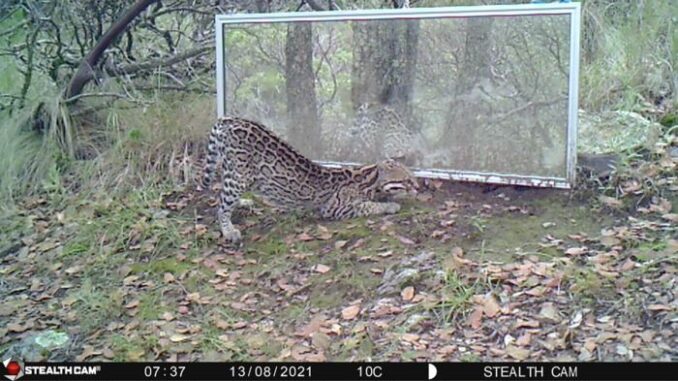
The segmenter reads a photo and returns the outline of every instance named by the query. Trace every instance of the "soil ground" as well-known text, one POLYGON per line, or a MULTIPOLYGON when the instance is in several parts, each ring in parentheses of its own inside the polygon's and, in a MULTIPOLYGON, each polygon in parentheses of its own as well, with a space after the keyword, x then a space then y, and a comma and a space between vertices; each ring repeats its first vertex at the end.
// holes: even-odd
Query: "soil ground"
POLYGON ((285 361, 418 360, 457 361, 494 360, 649 360, 676 361, 676 251, 675 209, 669 199, 657 198, 638 214, 566 191, 431 181, 417 199, 407 201, 398 215, 330 222, 292 213, 278 214, 258 205, 236 216, 245 236, 241 248, 221 242, 214 218, 215 194, 182 189, 136 192, 122 199, 99 197, 53 209, 54 201, 41 198, 26 200, 18 217, 6 221, 7 241, 1 256, 0 352, 20 354, 25 359, 117 360, 281 360, 285 361), (66 333, 70 339, 65 347, 49 350, 29 345, 32 337, 49 329, 66 333))

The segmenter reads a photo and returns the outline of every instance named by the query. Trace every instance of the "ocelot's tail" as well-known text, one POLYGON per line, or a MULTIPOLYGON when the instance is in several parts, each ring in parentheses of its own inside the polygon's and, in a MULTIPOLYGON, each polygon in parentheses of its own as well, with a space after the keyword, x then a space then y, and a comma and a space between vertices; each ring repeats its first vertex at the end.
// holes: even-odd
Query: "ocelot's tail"
POLYGON ((215 123, 210 133, 207 149, 206 163, 202 180, 202 186, 205 190, 209 187, 213 180, 216 170, 216 168, 222 158, 224 146, 223 138, 224 138, 223 132, 224 120, 220 120, 215 123))

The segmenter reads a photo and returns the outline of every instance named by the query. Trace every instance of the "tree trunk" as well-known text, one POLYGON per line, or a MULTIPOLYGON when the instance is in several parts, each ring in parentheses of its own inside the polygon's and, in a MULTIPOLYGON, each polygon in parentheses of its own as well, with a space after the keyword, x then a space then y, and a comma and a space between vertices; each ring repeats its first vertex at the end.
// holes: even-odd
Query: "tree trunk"
POLYGON ((316 99, 314 73, 312 63, 313 56, 312 35, 312 23, 296 23, 288 25, 285 50, 286 58, 286 81, 288 138, 302 153, 316 159, 321 144, 316 99))
POLYGON ((99 39, 94 47, 80 64, 76 72, 73 76, 69 84, 65 94, 66 98, 71 98, 80 94, 85 85, 95 77, 94 69, 104 52, 125 30, 130 23, 135 18, 149 6, 158 0, 137 0, 123 15, 120 19, 113 23, 103 36, 99 39))

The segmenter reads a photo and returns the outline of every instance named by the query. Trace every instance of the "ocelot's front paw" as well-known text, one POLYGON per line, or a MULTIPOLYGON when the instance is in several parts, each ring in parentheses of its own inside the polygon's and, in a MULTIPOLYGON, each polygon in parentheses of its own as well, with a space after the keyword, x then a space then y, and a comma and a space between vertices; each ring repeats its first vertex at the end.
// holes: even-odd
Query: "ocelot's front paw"
POLYGON ((227 229, 223 229, 222 227, 222 234, 224 239, 233 243, 237 243, 241 241, 242 236, 240 231, 237 229, 233 228, 227 229))
POLYGON ((253 200, 249 199, 240 199, 237 204, 237 212, 241 215, 254 215, 255 213, 255 203, 253 200))
POLYGON ((255 204, 254 200, 250 199, 243 198, 238 200, 238 207, 241 208, 250 210, 254 208, 255 204))
POLYGON ((394 214, 398 212, 401 208, 401 207, 398 203, 390 202, 386 202, 388 203, 384 203, 384 213, 387 214, 394 214))

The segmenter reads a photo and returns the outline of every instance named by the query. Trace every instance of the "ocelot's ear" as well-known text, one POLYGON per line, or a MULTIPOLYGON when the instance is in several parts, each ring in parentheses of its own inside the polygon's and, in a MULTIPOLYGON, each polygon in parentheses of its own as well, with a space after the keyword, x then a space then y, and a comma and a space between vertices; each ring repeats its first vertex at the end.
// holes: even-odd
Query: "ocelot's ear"
POLYGON ((397 156, 389 157, 389 161, 390 160, 403 164, 407 163, 406 162, 406 156, 407 155, 403 155, 405 154, 397 156))

